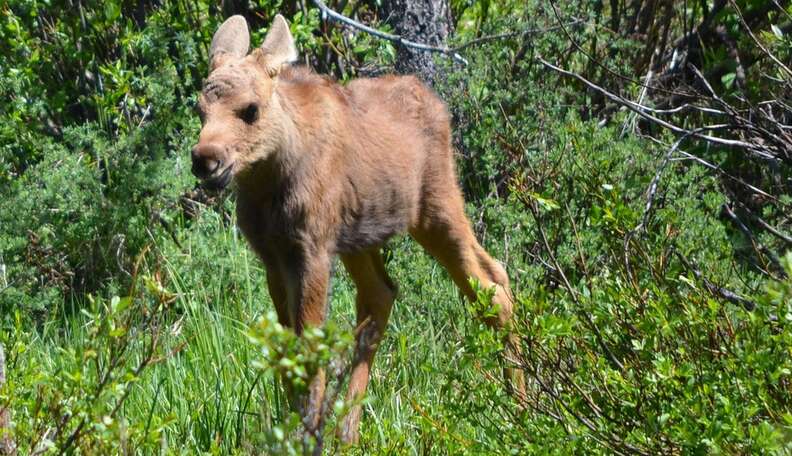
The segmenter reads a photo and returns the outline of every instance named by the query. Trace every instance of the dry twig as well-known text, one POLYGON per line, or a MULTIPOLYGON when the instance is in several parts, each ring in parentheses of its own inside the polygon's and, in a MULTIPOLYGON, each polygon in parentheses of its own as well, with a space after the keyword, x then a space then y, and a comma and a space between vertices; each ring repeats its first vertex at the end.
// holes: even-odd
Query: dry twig
POLYGON ((725 288, 715 284, 710 281, 702 274, 700 270, 693 265, 687 258, 677 252, 675 252, 677 256, 681 261, 705 287, 711 294, 722 298, 729 302, 739 305, 749 311, 753 311, 756 307, 756 304, 752 301, 741 296, 725 288))
POLYGON ((691 130, 677 126, 650 113, 653 109, 624 98, 609 91, 595 84, 577 73, 563 69, 537 56, 538 61, 546 67, 563 75, 575 78, 587 86, 620 105, 624 106, 643 118, 671 131, 678 134, 684 134, 716 144, 729 147, 738 147, 749 151, 761 158, 769 160, 776 160, 774 152, 759 144, 709 135, 700 132, 707 131, 729 130, 738 127, 733 124, 716 124, 700 127, 695 130, 691 130))

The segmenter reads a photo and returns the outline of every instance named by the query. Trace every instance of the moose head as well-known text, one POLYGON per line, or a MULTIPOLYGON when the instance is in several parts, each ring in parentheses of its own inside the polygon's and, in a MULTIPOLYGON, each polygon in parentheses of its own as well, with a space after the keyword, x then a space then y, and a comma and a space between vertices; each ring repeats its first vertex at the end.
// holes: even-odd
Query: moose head
POLYGON ((275 92, 278 76, 284 65, 297 60, 298 54, 286 21, 281 15, 277 15, 261 46, 249 54, 250 37, 246 21, 242 16, 236 15, 226 20, 215 33, 209 51, 209 77, 205 80, 197 105, 197 109, 202 125, 198 142, 192 149, 192 173, 210 187, 225 188, 234 176, 253 164, 265 160, 276 151, 284 139, 284 124, 289 121, 275 92))

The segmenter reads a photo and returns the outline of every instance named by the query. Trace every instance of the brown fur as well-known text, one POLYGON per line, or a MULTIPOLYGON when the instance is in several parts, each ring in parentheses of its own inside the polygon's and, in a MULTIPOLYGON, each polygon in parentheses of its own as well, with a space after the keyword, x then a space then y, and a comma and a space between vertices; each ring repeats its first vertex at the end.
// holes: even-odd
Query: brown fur
MULTIPOLYGON (((500 316, 493 324, 504 325, 513 315, 507 272, 480 247, 466 218, 453 160, 449 116, 442 100, 415 77, 388 76, 374 79, 359 79, 342 86, 307 69, 286 64, 260 48, 249 55, 218 54, 199 100, 203 126, 193 157, 196 174, 221 187, 233 177, 237 193, 238 226, 265 264, 269 290, 281 322, 299 333, 308 325, 323 325, 326 313, 326 301, 332 258, 339 254, 358 290, 356 303, 361 340, 354 361, 347 398, 358 399, 364 394, 377 345, 385 329, 396 293, 396 286, 386 273, 380 248, 393 235, 407 232, 444 266, 468 299, 476 299, 467 279, 475 278, 485 287, 495 287, 500 316), (247 123, 251 103, 258 107, 255 120, 247 123)), ((361 409, 358 405, 346 416, 340 430, 343 441, 356 441, 361 409)), ((325 383, 321 374, 312 384, 312 405, 305 413, 315 414, 325 383)), ((266 49, 271 50, 292 37, 269 39, 266 49)), ((281 55, 288 55, 290 42, 284 42, 281 55)))

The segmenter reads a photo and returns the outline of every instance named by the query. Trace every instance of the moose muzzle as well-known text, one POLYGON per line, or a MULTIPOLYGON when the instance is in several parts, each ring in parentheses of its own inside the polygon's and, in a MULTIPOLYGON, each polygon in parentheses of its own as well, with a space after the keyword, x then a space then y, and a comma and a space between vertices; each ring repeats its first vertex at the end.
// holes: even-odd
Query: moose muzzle
POLYGON ((198 178, 205 182, 208 186, 218 188, 223 188, 229 183, 231 176, 231 167, 225 164, 223 158, 223 150, 219 146, 212 144, 203 145, 199 144, 192 148, 191 154, 192 160, 192 173, 198 178))

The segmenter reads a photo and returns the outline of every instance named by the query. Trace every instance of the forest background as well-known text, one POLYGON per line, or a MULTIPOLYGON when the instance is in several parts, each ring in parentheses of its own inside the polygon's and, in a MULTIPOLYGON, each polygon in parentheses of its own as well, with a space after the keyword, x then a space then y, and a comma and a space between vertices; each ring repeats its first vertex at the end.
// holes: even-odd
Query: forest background
POLYGON ((341 81, 394 72, 416 72, 446 100, 454 119, 458 169, 476 234, 509 271, 518 303, 516 328, 523 348, 520 359, 503 360, 500 336, 479 322, 489 303, 485 289, 477 303, 465 304, 441 268, 405 237, 388 245, 388 267, 401 292, 378 358, 364 412, 359 454, 790 454, 792 448, 792 135, 792 5, 782 0, 454 0, 206 1, 200 0, 68 1, 7 0, 0 9, 0 454, 158 454, 303 453, 317 445, 284 403, 282 377, 300 383, 319 365, 333 372, 323 440, 326 453, 338 452, 333 427, 347 406, 334 395, 343 384, 353 328, 354 291, 342 268, 336 268, 328 328, 299 340, 275 323, 262 268, 234 227, 233 195, 200 189, 190 173, 189 153, 201 125, 192 109, 207 69, 207 47, 217 26, 232 13, 246 16, 258 46, 275 13, 286 15, 304 63, 341 81), (496 372, 504 362, 523 370, 529 382, 526 396, 509 395, 496 372), (323 7, 390 34, 390 41, 336 20, 323 7), (430 52, 399 44, 399 37, 436 48, 430 52))

